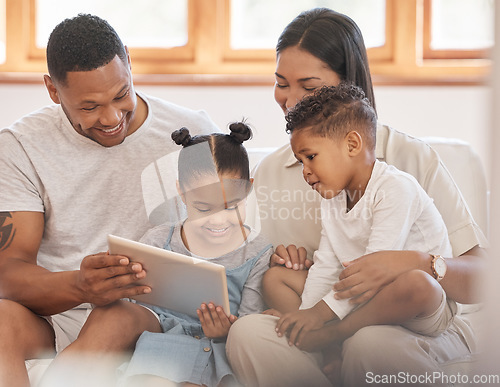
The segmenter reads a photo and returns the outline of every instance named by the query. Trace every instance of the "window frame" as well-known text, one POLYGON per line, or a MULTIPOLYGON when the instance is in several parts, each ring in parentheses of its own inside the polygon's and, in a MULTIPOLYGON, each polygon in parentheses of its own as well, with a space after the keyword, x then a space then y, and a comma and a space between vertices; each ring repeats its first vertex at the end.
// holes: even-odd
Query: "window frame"
POLYGON ((438 50, 431 48, 432 28, 432 0, 424 0, 424 5, 423 40, 423 58, 426 59, 488 59, 491 55, 491 49, 463 50, 446 50, 442 49, 438 50))
MULTIPOLYGON (((188 0, 188 41, 185 46, 166 49, 130 48, 134 78, 139 84, 189 85, 268 85, 274 83, 275 57, 274 50, 235 50, 230 48, 230 0, 188 0)), ((375 84, 407 85, 412 84, 486 84, 491 66, 489 51, 459 50, 430 50, 430 5, 433 0, 386 0, 386 41, 384 46, 368 49, 371 73, 375 84)), ((23 83, 40 82, 40 74, 47 72, 44 50, 35 46, 36 0, 6 0, 6 62, 0 65, 0 83, 23 83)))

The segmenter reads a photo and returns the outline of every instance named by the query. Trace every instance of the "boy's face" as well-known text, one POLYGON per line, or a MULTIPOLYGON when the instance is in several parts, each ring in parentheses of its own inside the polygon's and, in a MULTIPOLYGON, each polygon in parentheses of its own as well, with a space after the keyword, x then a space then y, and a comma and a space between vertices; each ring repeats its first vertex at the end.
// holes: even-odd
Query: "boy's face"
POLYGON ((202 241, 206 243, 210 246, 217 245, 223 245, 236 239, 241 239, 243 231, 242 227, 246 217, 245 202, 249 187, 250 182, 233 177, 220 180, 218 178, 206 177, 195 181, 198 188, 190 189, 183 193, 183 199, 186 205, 188 217, 184 225, 189 230, 188 244, 190 243, 189 238, 196 238, 198 242, 202 241))
POLYGON ((337 140, 329 137, 323 137, 311 132, 310 128, 304 128, 302 129, 293 131, 290 138, 291 147, 297 160, 303 165, 303 176, 306 182, 325 199, 330 199, 339 194, 342 190, 347 189, 353 184, 354 168, 349 152, 348 142, 344 139, 337 140))
POLYGON ((129 66, 122 62, 118 55, 106 65, 92 71, 75 71, 67 73, 66 83, 53 82, 49 76, 45 77, 46 86, 53 101, 61 105, 67 117, 76 131, 80 134, 106 147, 110 147, 122 143, 126 136, 134 132, 143 122, 147 114, 147 109, 144 102, 140 99, 140 109, 137 109, 138 105, 137 97, 134 90, 129 66))

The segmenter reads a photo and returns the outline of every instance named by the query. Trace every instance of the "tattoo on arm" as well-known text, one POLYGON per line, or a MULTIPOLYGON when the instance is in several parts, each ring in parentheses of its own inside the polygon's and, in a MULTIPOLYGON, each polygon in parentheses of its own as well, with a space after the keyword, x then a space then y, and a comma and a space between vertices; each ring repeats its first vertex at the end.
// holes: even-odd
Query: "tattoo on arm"
POLYGON ((12 222, 12 216, 10 212, 0 212, 0 251, 7 249, 13 240, 16 232, 16 230, 12 222))

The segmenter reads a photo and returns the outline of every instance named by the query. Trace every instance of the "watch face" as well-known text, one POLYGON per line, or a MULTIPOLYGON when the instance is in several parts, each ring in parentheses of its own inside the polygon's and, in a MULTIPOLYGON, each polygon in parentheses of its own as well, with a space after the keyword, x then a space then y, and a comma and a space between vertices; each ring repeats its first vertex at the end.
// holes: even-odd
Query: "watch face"
POLYGON ((444 276, 444 275, 446 272, 446 262, 441 258, 439 259, 438 257, 435 262, 435 270, 439 276, 444 276))

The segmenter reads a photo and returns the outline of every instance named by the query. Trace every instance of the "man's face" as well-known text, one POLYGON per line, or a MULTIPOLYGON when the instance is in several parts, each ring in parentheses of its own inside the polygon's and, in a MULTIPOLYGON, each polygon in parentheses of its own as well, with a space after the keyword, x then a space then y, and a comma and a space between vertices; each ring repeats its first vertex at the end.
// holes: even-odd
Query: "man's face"
POLYGON ((129 65, 122 62, 118 55, 106 65, 91 71, 75 71, 67 73, 66 83, 54 82, 46 75, 45 82, 52 100, 56 103, 61 104, 62 108, 75 130, 80 134, 106 147, 110 147, 122 143, 127 136, 137 130, 146 117, 144 101, 140 101, 141 106, 140 113, 136 114, 138 104, 137 97, 134 90, 129 65))

